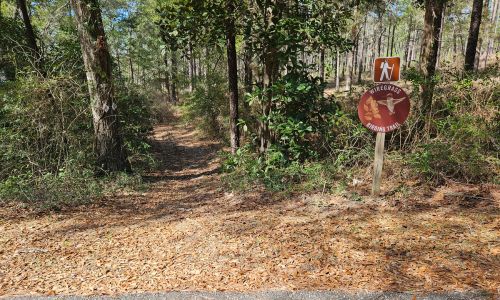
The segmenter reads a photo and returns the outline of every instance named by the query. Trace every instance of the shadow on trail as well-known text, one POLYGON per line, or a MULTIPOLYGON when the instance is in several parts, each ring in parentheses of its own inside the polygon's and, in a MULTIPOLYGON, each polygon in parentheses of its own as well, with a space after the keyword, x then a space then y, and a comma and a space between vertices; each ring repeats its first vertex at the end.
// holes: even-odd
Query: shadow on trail
POLYGON ((215 169, 208 171, 198 173, 194 174, 178 175, 146 175, 142 177, 145 182, 150 183, 156 183, 165 181, 176 180, 189 180, 197 178, 204 176, 207 176, 217 174, 220 172, 220 168, 215 168, 215 169))
MULTIPOLYGON (((179 125, 171 127, 160 126, 152 143, 152 148, 155 157, 158 163, 158 172, 184 172, 193 169, 202 169, 207 167, 211 161, 217 158, 217 153, 222 147, 219 143, 208 140, 203 140, 196 136, 192 128, 187 127, 179 128, 182 126, 179 125), (168 133, 162 132, 169 129, 168 133)), ((152 177, 157 174, 145 176, 152 177)))

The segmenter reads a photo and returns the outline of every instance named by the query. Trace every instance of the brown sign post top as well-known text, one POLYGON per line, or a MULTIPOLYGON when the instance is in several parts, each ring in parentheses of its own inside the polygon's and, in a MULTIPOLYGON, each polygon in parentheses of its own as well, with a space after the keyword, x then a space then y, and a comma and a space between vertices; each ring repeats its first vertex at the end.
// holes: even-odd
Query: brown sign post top
POLYGON ((376 58, 374 62, 373 79, 374 82, 392 82, 400 80, 400 57, 379 57, 381 58, 376 58))

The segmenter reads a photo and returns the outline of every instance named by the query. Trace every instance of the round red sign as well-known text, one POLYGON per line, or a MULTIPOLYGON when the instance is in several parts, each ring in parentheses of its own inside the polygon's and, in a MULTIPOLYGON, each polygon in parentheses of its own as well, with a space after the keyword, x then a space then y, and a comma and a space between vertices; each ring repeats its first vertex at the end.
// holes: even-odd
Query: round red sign
POLYGON ((402 88, 392 84, 380 84, 364 93, 358 105, 358 115, 364 126, 373 131, 378 132, 389 132, 398 128, 404 123, 408 116, 410 109, 410 102, 408 96, 402 88))

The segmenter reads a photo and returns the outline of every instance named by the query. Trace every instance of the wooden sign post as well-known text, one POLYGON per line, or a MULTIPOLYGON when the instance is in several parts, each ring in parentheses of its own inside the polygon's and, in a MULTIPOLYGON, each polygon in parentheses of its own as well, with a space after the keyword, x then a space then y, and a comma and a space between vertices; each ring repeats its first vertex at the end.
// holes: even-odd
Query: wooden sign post
POLYGON ((381 179, 383 164, 384 146, 385 138, 385 132, 377 132, 376 138, 375 153, 373 173, 372 195, 377 197, 380 193, 380 187, 381 179))
MULTIPOLYGON (((400 127, 405 121, 409 115, 410 107, 409 97, 402 88, 392 84, 386 83, 381 83, 364 93, 358 105, 358 115, 363 125, 372 131, 377 132, 375 148, 375 153, 373 173, 372 196, 379 196, 380 192, 381 178, 383 166, 383 161, 385 137, 385 133, 392 131, 400 127)), ((399 58, 376 58, 374 66, 374 82, 382 82, 399 81, 399 76, 400 62, 399 58)))

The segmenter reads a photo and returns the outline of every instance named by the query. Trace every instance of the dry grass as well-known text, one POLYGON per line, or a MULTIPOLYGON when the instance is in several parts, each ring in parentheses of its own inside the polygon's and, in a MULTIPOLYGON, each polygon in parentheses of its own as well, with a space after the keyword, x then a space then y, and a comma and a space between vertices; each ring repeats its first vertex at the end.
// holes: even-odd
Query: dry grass
POLYGON ((434 191, 420 188, 414 193, 409 185, 398 189, 388 185, 382 186, 386 193, 382 199, 369 199, 367 182, 350 188, 361 195, 360 202, 339 195, 275 196, 262 191, 241 195, 228 194, 221 190, 216 151, 221 147, 215 142, 199 139, 193 129, 177 125, 157 127, 155 131, 156 149, 164 169, 147 177, 153 186, 149 192, 117 195, 94 205, 50 215, 35 216, 10 208, 0 208, 0 295, 39 294, 111 294, 147 291, 188 290, 211 290, 318 289, 425 291, 483 290, 498 292, 500 279, 500 226, 499 222, 500 192, 497 187, 450 185, 434 191))

